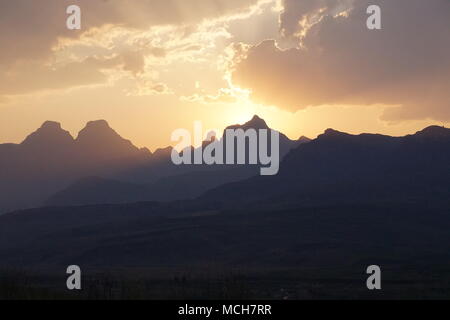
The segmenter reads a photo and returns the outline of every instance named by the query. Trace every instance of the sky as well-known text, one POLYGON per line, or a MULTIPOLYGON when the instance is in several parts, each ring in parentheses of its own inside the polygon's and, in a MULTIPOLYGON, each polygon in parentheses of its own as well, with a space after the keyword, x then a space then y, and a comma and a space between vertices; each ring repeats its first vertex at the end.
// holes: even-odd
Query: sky
POLYGON ((201 120, 206 132, 212 129, 220 132, 228 125, 245 122, 255 114, 265 119, 269 125, 295 139, 303 135, 313 138, 329 128, 356 134, 366 132, 399 135, 413 133, 431 124, 450 126, 450 0, 138 0, 0 0, 0 143, 20 142, 46 120, 58 121, 75 136, 87 121, 105 119, 118 132, 138 146, 153 149, 177 143, 170 141, 172 131, 181 128, 193 130, 194 121, 201 120), (368 5, 380 5, 382 30, 369 30, 366 25, 368 5), (81 8, 81 30, 68 30, 66 7, 76 4, 81 8))

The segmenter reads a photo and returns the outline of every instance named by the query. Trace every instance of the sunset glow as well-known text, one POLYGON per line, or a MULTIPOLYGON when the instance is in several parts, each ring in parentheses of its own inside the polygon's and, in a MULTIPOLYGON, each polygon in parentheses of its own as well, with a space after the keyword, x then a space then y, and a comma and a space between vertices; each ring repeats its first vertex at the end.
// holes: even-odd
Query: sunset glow
MULTIPOLYGON (((293 138, 303 135, 313 138, 329 127, 353 133, 372 132, 395 135, 411 133, 431 124, 448 125, 450 116, 443 104, 442 83, 428 86, 423 101, 400 101, 408 92, 407 83, 399 76, 397 86, 385 90, 398 92, 379 95, 383 87, 367 90, 355 73, 350 75, 335 82, 341 73, 353 71, 345 65, 351 61, 343 57, 337 66, 325 51, 322 62, 317 58, 315 34, 320 31, 323 37, 331 37, 320 19, 331 12, 334 20, 353 23, 352 6, 342 5, 328 9, 323 7, 302 16, 301 23, 293 25, 288 14, 295 7, 292 1, 263 0, 227 1, 173 1, 168 5, 163 1, 151 1, 147 4, 137 3, 118 10, 118 1, 78 1, 83 13, 82 30, 66 30, 64 4, 56 4, 27 12, 11 11, 11 20, 2 21, 2 43, 23 43, 14 50, 15 54, 2 53, 0 65, 0 142, 19 142, 46 120, 58 121, 74 135, 90 120, 105 119, 119 132, 137 145, 153 149, 171 144, 170 133, 177 128, 190 126, 195 120, 202 120, 207 126, 222 129, 231 124, 247 122, 255 113, 264 118, 269 124, 293 138), (26 24, 29 15, 37 11, 39 19, 46 21, 37 27, 26 24), (16 33, 5 34, 6 25, 16 33), (322 70, 326 63, 331 70, 322 70)), ((338 44, 343 48, 367 49, 364 42, 336 35, 328 45, 333 52, 338 44)), ((422 77, 424 82, 430 82, 430 74, 417 70, 413 77, 422 77)), ((367 36, 367 30, 361 27, 354 36, 367 36)), ((383 84, 383 73, 373 75, 383 84)), ((420 81, 409 80, 412 87, 420 85, 420 81)), ((386 62, 387 71, 397 61, 386 62)), ((446 65, 435 78, 443 77, 446 65)), ((422 58, 418 52, 411 60, 422 58)), ((369 70, 370 66, 355 66, 369 70)), ((416 44, 411 40, 411 50, 416 44)))

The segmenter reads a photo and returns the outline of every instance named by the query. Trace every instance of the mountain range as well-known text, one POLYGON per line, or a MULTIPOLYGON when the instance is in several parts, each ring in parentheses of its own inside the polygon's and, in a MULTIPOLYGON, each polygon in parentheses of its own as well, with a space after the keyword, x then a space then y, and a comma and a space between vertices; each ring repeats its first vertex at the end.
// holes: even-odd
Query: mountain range
POLYGON ((0 211, 37 206, 50 195, 66 186, 72 182, 85 176, 96 175, 109 175, 127 168, 141 165, 152 160, 152 154, 147 150, 134 147, 131 142, 122 138, 103 121, 97 121, 89 122, 75 140, 67 131, 62 129, 59 123, 47 121, 37 130, 31 134, 21 144, 0 144, 0 166, 1 170, 0 191, 0 211))
MULTIPOLYGON (((93 146, 86 142, 82 144, 62 131, 57 124, 47 123, 21 145, 1 145, 2 154, 15 155, 15 161, 10 158, 7 172, 11 179, 24 171, 14 170, 29 161, 36 160, 35 177, 57 177, 62 171, 67 182, 79 172, 113 172, 116 176, 105 178, 95 174, 81 179, 51 196, 46 207, 16 211, 0 216, 0 267, 32 267, 37 270, 61 270, 67 265, 75 263, 89 269, 103 272, 120 269, 133 274, 136 270, 161 273, 180 272, 219 273, 225 270, 249 270, 251 277, 244 283, 249 284, 259 274, 256 297, 277 297, 280 288, 286 288, 295 297, 348 297, 348 289, 364 295, 365 271, 368 265, 377 264, 383 268, 383 297, 400 297, 445 296, 449 279, 446 275, 450 264, 448 260, 450 216, 450 129, 432 126, 411 135, 396 137, 373 134, 352 135, 330 129, 307 143, 289 142, 296 145, 282 159, 279 173, 274 176, 253 175, 244 167, 224 169, 206 167, 159 178, 153 183, 132 182, 115 178, 124 173, 129 176, 146 168, 158 168, 171 172, 164 160, 169 154, 166 149, 158 154, 136 148, 121 139, 119 144, 131 156, 124 158, 111 147, 91 148, 91 155, 97 151, 99 161, 94 165, 85 158, 72 159, 74 150, 93 146), (37 150, 47 150, 47 154, 37 153, 33 159, 32 146, 37 150), (43 161, 51 154, 52 170, 43 161), (147 201, 153 196, 167 199, 163 201, 147 201), (184 190, 202 185, 189 194, 184 190)), ((109 129, 96 143, 118 139, 109 129)), ((171 279, 160 278, 163 288, 171 285, 171 279)), ((2 169, 7 164, 2 156, 2 169)))
POLYGON ((256 201, 260 204, 292 202, 308 205, 317 205, 345 203, 382 203, 391 201, 398 202, 409 202, 426 201, 432 203, 443 202, 448 203, 450 194, 450 129, 437 126, 431 126, 414 134, 401 137, 393 137, 376 134, 353 135, 329 129, 315 139, 292 150, 281 163, 279 174, 272 177, 255 176, 244 181, 224 185, 209 191, 200 198, 220 201, 224 204, 242 204, 256 201))
MULTIPOLYGON (((256 174, 256 166, 247 166, 193 165, 175 166, 170 159, 172 147, 157 149, 153 154, 146 148, 139 149, 112 129, 105 120, 88 122, 75 139, 68 132, 62 129, 59 123, 48 121, 19 144, 0 144, 0 213, 17 209, 47 205, 74 205, 104 203, 117 203, 154 200, 165 201, 192 198, 200 195, 207 190, 228 182, 241 180, 256 174)), ((300 144, 310 140, 304 137, 294 141, 280 133, 280 155, 283 156, 300 144)), ((251 120, 242 125, 234 125, 225 129, 244 128, 269 129, 265 121, 255 115, 251 120)))

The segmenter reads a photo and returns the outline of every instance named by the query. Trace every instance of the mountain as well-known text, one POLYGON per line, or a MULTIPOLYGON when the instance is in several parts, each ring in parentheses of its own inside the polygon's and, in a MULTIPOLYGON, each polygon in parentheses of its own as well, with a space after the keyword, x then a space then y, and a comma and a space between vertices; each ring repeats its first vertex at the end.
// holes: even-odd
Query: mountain
POLYGON ((60 123, 51 121, 45 121, 40 128, 28 136, 26 138, 21 144, 23 148, 33 148, 39 151, 45 148, 60 149, 70 148, 75 142, 73 138, 69 132, 62 129, 60 123))
MULTIPOLYGON (((139 149, 128 140, 122 137, 103 120, 89 121, 75 139, 56 122, 46 121, 39 129, 32 133, 20 144, 4 144, 0 145, 0 213, 16 209, 40 206, 44 204, 51 205, 130 202, 138 200, 173 200, 197 197, 207 190, 229 182, 241 180, 256 174, 256 166, 237 166, 231 167, 200 165, 174 165, 171 160, 172 147, 157 149, 153 154, 146 148, 139 149), (120 183, 121 196, 113 197, 105 197, 109 190, 116 190, 120 183), (140 186, 143 191, 136 196, 136 186, 140 186)), ((290 149, 307 140, 292 141, 280 133, 280 153, 284 156, 290 149)), ((256 116, 244 125, 236 125, 228 128, 242 128, 269 129, 264 120, 256 116)))
POLYGON ((270 129, 266 122, 263 119, 256 115, 254 115, 249 121, 241 125, 237 124, 226 127, 225 130, 230 129, 234 130, 239 129, 247 130, 250 129, 260 130, 261 129, 270 129))
MULTIPOLYGON (((116 179, 133 182, 143 186, 143 191, 137 195, 133 184, 129 190, 123 189, 120 197, 116 198, 112 197, 109 203, 141 201, 169 201, 195 198, 212 188, 228 183, 242 180, 258 174, 260 165, 182 165, 178 166, 173 164, 171 160, 172 147, 156 150, 152 157, 152 161, 146 165, 136 167, 131 170, 115 176, 116 179)), ((83 205, 97 203, 105 203, 105 194, 109 188, 114 188, 117 182, 113 181, 109 187, 106 182, 99 186, 96 181, 82 179, 82 180, 50 197, 44 204, 49 205, 83 205), (98 201, 94 200, 98 192, 98 201)), ((225 136, 225 131, 229 129, 235 130, 262 129, 271 130, 264 120, 255 115, 251 120, 241 125, 233 125, 225 128, 223 136, 225 136)), ((280 157, 284 156, 292 149, 303 143, 310 142, 307 138, 303 137, 298 140, 293 141, 280 132, 280 157)), ((190 146, 191 161, 193 161, 195 149, 190 146)), ((92 145, 107 145, 106 139, 92 145)), ((212 141, 205 141, 202 146, 206 146, 212 141)), ((104 136, 100 134, 93 134, 96 138, 104 136)), ((226 157, 226 150, 224 150, 224 160, 226 157)), ((221 140, 225 144, 225 137, 221 140)), ((182 152, 187 152, 187 148, 182 152)))
POLYGON ((20 208, 24 208, 36 205, 43 198, 53 190, 63 187, 65 182, 69 181, 71 173, 68 172, 73 164, 72 158, 75 142, 68 132, 63 130, 58 123, 47 121, 37 130, 31 134, 20 144, 6 144, 0 145, 0 212, 20 208))
POLYGON ((48 198, 43 204, 45 206, 60 206, 104 204, 131 203, 141 201, 171 201, 196 198, 211 189, 227 183, 239 181, 259 173, 257 168, 249 169, 245 167, 235 167, 230 169, 214 170, 201 170, 184 173, 173 176, 168 176, 160 178, 153 183, 147 184, 138 184, 97 177, 84 178, 59 191, 48 198))
POLYGON ((374 134, 353 135, 329 129, 316 139, 295 149, 287 155, 280 165, 280 171, 278 175, 271 177, 256 176, 246 180, 219 187, 206 193, 202 198, 221 202, 236 204, 254 202, 265 203, 280 202, 293 202, 312 205, 330 203, 398 201, 417 201, 426 199, 440 201, 449 197, 443 195, 450 193, 450 128, 430 127, 411 135, 400 137, 393 137, 374 134))
MULTIPOLYGON (((353 135, 329 129, 317 138, 290 151, 284 158, 277 176, 256 176, 217 187, 192 200, 164 202, 145 202, 76 206, 45 207, 14 212, 0 216, 0 265, 5 267, 30 266, 34 269, 55 271, 75 262, 87 269, 105 273, 111 270, 125 270, 126 275, 136 275, 136 270, 150 270, 153 281, 156 274, 165 274, 157 280, 165 287, 173 286, 173 278, 183 273, 191 276, 183 285, 183 291, 189 285, 209 289, 212 282, 196 282, 190 278, 194 271, 202 280, 205 275, 249 272, 234 285, 254 285, 252 292, 266 292, 271 298, 284 287, 292 297, 351 298, 355 292, 370 295, 364 286, 367 265, 379 264, 383 271, 383 296, 402 297, 432 296, 443 297, 447 296, 448 245, 450 238, 450 129, 430 127, 411 135, 399 137, 370 134, 353 135)), ((96 185, 112 194, 104 193, 106 201, 134 189, 135 195, 141 195, 142 185, 129 186, 117 181, 91 178, 78 185, 89 202, 97 202, 88 197, 96 191, 96 185)), ((177 191, 176 184, 181 181, 188 190, 192 179, 201 184, 203 171, 185 175, 185 181, 177 177, 168 177, 158 184, 165 195, 177 191)), ((144 193, 159 191, 151 185, 144 187, 144 193)), ((235 171, 223 171, 225 177, 235 171)), ((3 149, 15 149, 10 144, 3 149)))
POLYGON ((122 162, 126 159, 144 157, 150 157, 152 153, 147 149, 140 149, 134 146, 130 141, 123 138, 115 131, 111 128, 107 122, 103 120, 88 122, 86 126, 79 133, 75 141, 79 152, 89 158, 89 161, 96 161, 100 162, 107 161, 112 161, 119 158, 122 162))
MULTIPOLYGON (((290 140, 287 136, 280 132, 278 132, 279 136, 279 145, 280 159, 284 157, 290 150, 295 148, 301 144, 306 143, 311 140, 303 136, 296 140, 290 140)), ((242 125, 235 125, 229 126, 224 130, 223 137, 223 141, 226 141, 225 134, 226 130, 232 130, 241 129, 245 131, 249 129, 262 130, 272 130, 263 119, 255 115, 251 120, 247 122, 242 125)), ((268 149, 270 150, 270 141, 268 149)), ((248 153, 248 146, 246 151, 248 153)), ((259 142, 259 136, 258 139, 259 142)))
POLYGON ((449 235, 450 218, 448 209, 419 204, 380 203, 376 205, 360 204, 283 207, 258 207, 241 206, 232 210, 206 205, 198 201, 165 203, 145 202, 131 204, 97 205, 74 207, 51 207, 26 210, 0 216, 0 266, 29 266, 35 269, 62 269, 74 262, 86 269, 93 269, 105 272, 119 268, 134 270, 159 268, 166 271, 185 272, 224 272, 228 270, 252 270, 266 274, 271 270, 285 276, 296 270, 297 278, 306 279, 313 272, 313 281, 323 281, 333 271, 333 279, 341 279, 340 285, 351 274, 364 275, 368 264, 378 263, 390 272, 398 268, 401 273, 416 268, 422 272, 428 269, 434 277, 433 268, 446 272, 449 235))
POLYGON ((129 141, 122 138, 104 121, 90 121, 75 139, 56 122, 46 121, 40 128, 26 137, 21 144, 0 144, 0 172, 2 179, 0 179, 0 212, 29 207, 38 206, 51 195, 81 178, 96 175, 113 175, 117 172, 151 161, 151 155, 148 150, 135 148, 129 141))
POLYGON ((441 139, 445 140, 448 139, 449 135, 449 129, 444 127, 438 126, 430 126, 418 132, 413 135, 409 136, 416 140, 421 139, 425 140, 427 139, 431 139, 437 141, 441 140, 441 139))
POLYGON ((56 193, 49 198, 46 202, 47 205, 56 206, 66 205, 93 204, 110 204, 132 202, 136 202, 145 198, 146 188, 140 185, 96 177, 87 177, 78 181, 62 191, 56 193), (75 194, 77 198, 73 198, 75 194))

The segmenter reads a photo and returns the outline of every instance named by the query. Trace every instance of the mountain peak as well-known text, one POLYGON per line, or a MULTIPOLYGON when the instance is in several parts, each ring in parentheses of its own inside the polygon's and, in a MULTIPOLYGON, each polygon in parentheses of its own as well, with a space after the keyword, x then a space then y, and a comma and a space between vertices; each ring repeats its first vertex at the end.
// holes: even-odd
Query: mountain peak
POLYGON ((116 158, 127 157, 131 155, 144 154, 128 140, 123 138, 113 129, 109 125, 107 121, 103 120, 89 121, 84 128, 80 131, 76 140, 77 145, 83 149, 85 153, 98 158, 116 158))
POLYGON ((319 136, 324 137, 338 137, 349 136, 349 134, 347 133, 341 132, 331 128, 327 128, 322 135, 319 136))
POLYGON ((242 130, 255 129, 257 130, 262 129, 270 129, 267 124, 263 119, 256 115, 254 115, 251 120, 250 120, 242 125, 238 124, 227 127, 226 129, 244 129, 242 130))
POLYGON ((434 125, 435 126, 430 126, 420 131, 417 132, 412 136, 427 137, 437 138, 442 137, 450 137, 450 129, 442 126, 438 126, 434 125))
POLYGON ((331 128, 329 128, 325 130, 324 133, 326 135, 332 135, 341 133, 341 132, 331 128))
POLYGON ((261 118, 257 115, 254 115, 251 120, 244 124, 244 126, 251 127, 257 129, 267 129, 269 128, 266 122, 261 118))
POLYGON ((110 128, 109 123, 105 120, 102 119, 100 120, 89 121, 86 126, 87 127, 99 127, 110 128))
POLYGON ((46 121, 41 125, 40 130, 53 130, 57 131, 58 130, 62 130, 61 124, 59 122, 51 121, 46 121))
POLYGON ((255 114, 249 122, 263 122, 265 123, 264 119, 260 118, 259 116, 255 114))
POLYGON ((45 121, 39 129, 27 136, 25 140, 22 143, 22 145, 35 145, 39 146, 46 145, 58 145, 69 144, 73 142, 73 138, 68 131, 63 130, 59 122, 51 121, 45 121))
POLYGON ((118 136, 118 134, 111 128, 106 120, 97 120, 93 121, 89 121, 84 128, 80 131, 78 135, 77 140, 83 140, 87 138, 97 137, 114 136, 118 136))

